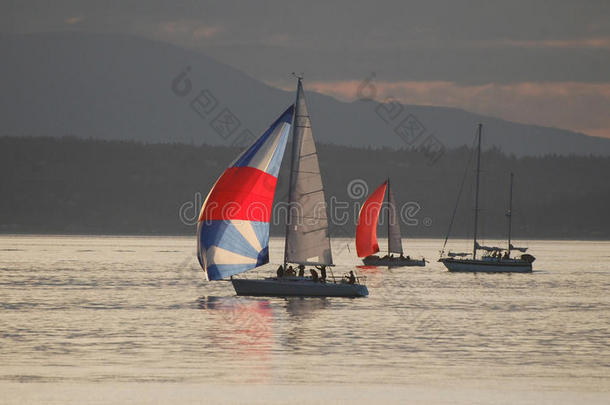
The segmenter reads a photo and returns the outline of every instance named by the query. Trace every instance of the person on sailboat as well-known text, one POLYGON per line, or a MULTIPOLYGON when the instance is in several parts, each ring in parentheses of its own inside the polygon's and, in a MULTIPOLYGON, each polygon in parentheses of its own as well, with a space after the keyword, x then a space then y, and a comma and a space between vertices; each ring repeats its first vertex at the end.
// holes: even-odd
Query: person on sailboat
POLYGON ((355 284, 356 280, 356 279, 355 275, 353 271, 350 271, 349 273, 348 280, 349 284, 355 284))
POLYGON ((319 279, 319 277, 317 271, 313 269, 310 269, 311 277, 313 282, 317 282, 319 279))
POLYGON ((277 270, 277 278, 282 278, 284 274, 284 269, 282 265, 280 265, 277 270))
POLYGON ((286 276, 296 276, 296 273, 292 266, 288 266, 288 268, 285 273, 286 276))
POLYGON ((302 264, 301 263, 298 267, 299 271, 298 272, 298 276, 300 277, 304 277, 305 266, 302 264))
POLYGON ((320 281, 322 282, 326 282, 327 275, 326 270, 326 266, 324 265, 320 266, 316 266, 315 265, 316 269, 320 270, 321 278, 320 276, 320 281))

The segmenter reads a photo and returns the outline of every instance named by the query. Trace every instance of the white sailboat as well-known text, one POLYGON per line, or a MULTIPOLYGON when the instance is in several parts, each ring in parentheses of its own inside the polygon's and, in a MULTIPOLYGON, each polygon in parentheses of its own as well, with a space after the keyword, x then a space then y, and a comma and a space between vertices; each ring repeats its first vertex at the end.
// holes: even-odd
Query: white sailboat
MULTIPOLYGON (((482 124, 478 124, 477 164, 475 190, 474 230, 473 243, 473 249, 472 253, 454 253, 450 252, 443 258, 444 246, 439 261, 443 263, 448 270, 452 272, 477 272, 500 273, 519 273, 532 272, 532 264, 535 259, 531 254, 525 254, 527 248, 513 246, 511 242, 512 214, 513 173, 510 174, 510 181, 509 204, 506 215, 508 219, 508 238, 507 248, 493 247, 483 246, 478 243, 477 238, 478 228, 480 163, 482 131, 482 124), (517 257, 511 257, 511 253, 516 250, 525 253, 517 257), (477 250, 481 250, 485 252, 480 258, 477 258, 477 250)), ((450 236, 448 234, 444 244, 450 236)))
POLYGON ((282 276, 259 279, 234 278, 233 276, 268 263, 269 220, 281 161, 291 127, 293 138, 289 201, 289 216, 286 228, 286 240, 283 269, 287 268, 287 264, 319 266, 333 266, 325 201, 317 155, 301 80, 299 76, 298 81, 296 102, 285 111, 264 134, 239 156, 217 181, 203 204, 198 225, 198 258, 209 280, 218 280, 230 277, 237 295, 278 296, 300 296, 357 297, 369 295, 367 289, 356 277, 320 280, 315 277, 295 276, 282 276))

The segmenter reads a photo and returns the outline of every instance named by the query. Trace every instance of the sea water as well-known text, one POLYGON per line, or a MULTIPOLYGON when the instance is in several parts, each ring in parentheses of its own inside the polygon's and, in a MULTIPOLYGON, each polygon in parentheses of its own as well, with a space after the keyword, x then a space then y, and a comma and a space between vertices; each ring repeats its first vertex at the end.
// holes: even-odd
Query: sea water
MULTIPOLYGON (((437 261, 442 240, 404 240, 406 254, 431 261, 425 268, 356 268, 358 275, 366 277, 369 298, 262 298, 236 297, 230 282, 207 282, 196 260, 194 237, 66 236, 0 236, 0 403, 235 403, 304 403, 308 402, 391 403, 417 402, 436 403, 606 403, 610 402, 610 242, 572 241, 529 241, 529 252, 537 257, 532 274, 484 274, 450 273, 437 261)), ((334 276, 338 278, 360 264, 351 239, 334 239, 334 276)), ((283 238, 272 238, 270 246, 271 264, 244 276, 253 277, 272 276, 283 255, 283 238)), ((453 242, 454 251, 469 249, 470 241, 453 242)))

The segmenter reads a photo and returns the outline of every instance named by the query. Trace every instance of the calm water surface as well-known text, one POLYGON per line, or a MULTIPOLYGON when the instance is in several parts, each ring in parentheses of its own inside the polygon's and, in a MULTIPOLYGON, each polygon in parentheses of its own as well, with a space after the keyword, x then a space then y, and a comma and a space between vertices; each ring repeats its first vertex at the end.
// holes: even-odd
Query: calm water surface
MULTIPOLYGON (((494 275, 450 274, 436 261, 441 240, 405 240, 409 254, 434 259, 427 268, 358 269, 366 277, 370 296, 362 299, 314 298, 237 298, 230 282, 206 282, 194 256, 194 238, 149 237, 0 236, 0 402, 134 402, 149 400, 188 402, 277 402, 328 399, 335 402, 406 401, 474 403, 570 403, 577 402, 606 403, 610 400, 610 242, 552 241, 530 241, 531 253, 537 257, 532 274, 494 275)), ((337 276, 358 265, 351 239, 333 240, 337 276)), ((283 256, 283 239, 271 240, 272 263, 283 256)), ((468 247, 466 240, 452 244, 456 250, 468 247)), ((264 275, 275 270, 272 264, 258 274, 264 275)))

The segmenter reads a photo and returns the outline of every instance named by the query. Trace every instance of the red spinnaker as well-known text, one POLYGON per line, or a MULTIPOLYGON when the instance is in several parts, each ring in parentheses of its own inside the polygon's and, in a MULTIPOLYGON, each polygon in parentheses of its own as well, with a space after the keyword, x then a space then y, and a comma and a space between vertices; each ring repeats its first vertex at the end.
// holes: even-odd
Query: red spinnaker
POLYGON ((358 257, 364 257, 369 256, 379 251, 379 247, 377 239, 377 225, 380 211, 385 195, 387 184, 387 180, 373 192, 364 203, 360 211, 359 216, 356 233, 356 248, 358 257))

